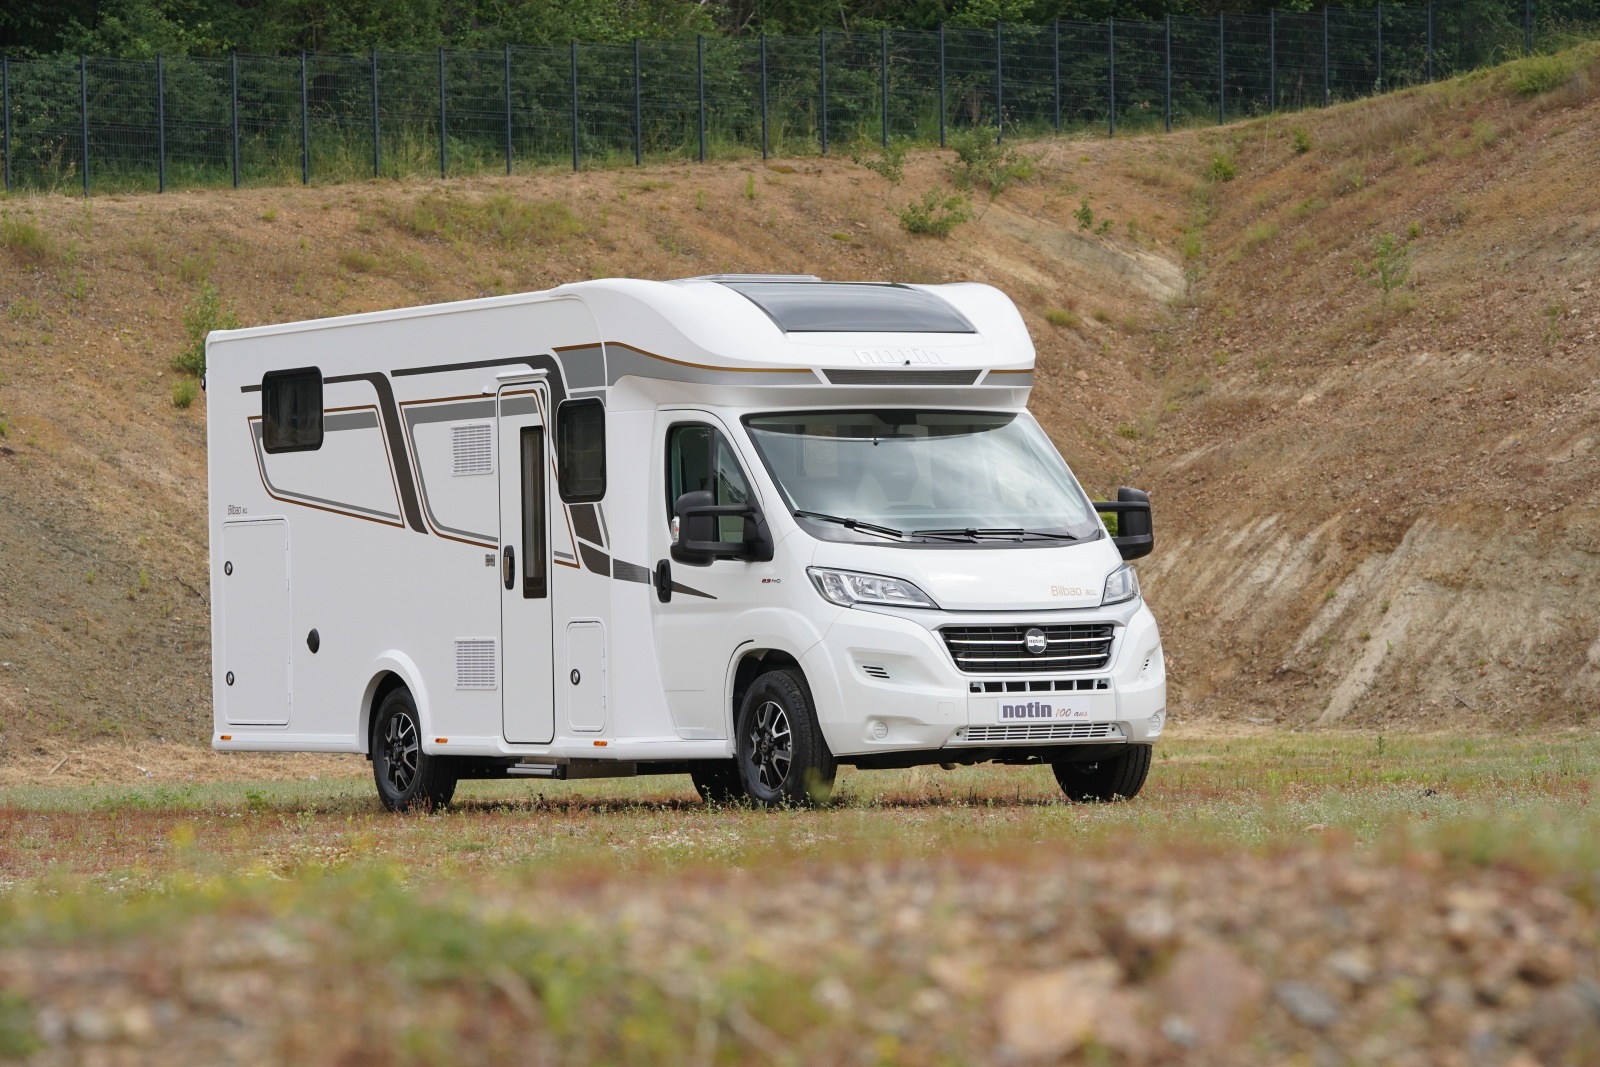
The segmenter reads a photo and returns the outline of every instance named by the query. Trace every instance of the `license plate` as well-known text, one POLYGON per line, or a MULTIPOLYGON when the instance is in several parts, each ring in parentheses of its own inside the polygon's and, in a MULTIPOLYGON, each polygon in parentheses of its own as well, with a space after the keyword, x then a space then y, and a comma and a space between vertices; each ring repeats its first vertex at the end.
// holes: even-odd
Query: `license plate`
POLYGON ((1107 702, 1096 701, 1090 693, 1020 693, 993 699, 994 716, 993 721, 999 723, 1058 722, 1082 722, 1106 720, 1112 718, 1110 706, 1105 707, 1104 714, 1097 714, 1096 704, 1107 702))

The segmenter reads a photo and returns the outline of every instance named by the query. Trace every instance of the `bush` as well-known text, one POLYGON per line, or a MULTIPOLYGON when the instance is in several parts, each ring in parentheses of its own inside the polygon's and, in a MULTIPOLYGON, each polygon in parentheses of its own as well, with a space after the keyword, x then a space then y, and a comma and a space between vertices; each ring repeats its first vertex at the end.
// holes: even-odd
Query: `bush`
POLYGON ((1374 254, 1372 260, 1364 265, 1364 270, 1373 286, 1380 290, 1382 304, 1387 308, 1391 292, 1407 284, 1410 278, 1410 248, 1393 234, 1384 234, 1376 239, 1373 246, 1374 254))
POLYGON ((892 184, 897 185, 903 180, 906 145, 904 139, 894 138, 879 152, 869 156, 860 145, 851 150, 851 161, 876 173, 887 180, 892 184))
POLYGON ((202 285, 194 301, 184 311, 183 322, 188 344, 172 361, 173 369, 196 378, 204 376, 206 369, 206 338, 213 330, 239 329, 240 323, 235 315, 223 306, 220 295, 214 285, 208 282, 202 285))
POLYGON ((970 197, 962 194, 945 195, 943 191, 936 188, 927 190, 919 200, 908 203, 897 212, 905 231, 915 235, 925 235, 945 238, 960 224, 970 220, 973 216, 970 197))
POLYGON ((990 200, 997 198, 1009 185, 1032 178, 1035 172, 1034 163, 1015 149, 998 143, 998 129, 992 127, 974 127, 957 133, 949 140, 957 156, 956 164, 951 169, 952 178, 959 188, 971 190, 981 188, 987 190, 990 200))
POLYGON ((198 384, 195 378, 185 376, 174 382, 171 391, 171 399, 174 406, 180 410, 189 408, 197 397, 198 393, 198 384))
POLYGON ((1534 56, 1507 65, 1507 85, 1514 91, 1525 96, 1535 96, 1557 89, 1572 79, 1577 72, 1577 68, 1570 57, 1562 55, 1534 56))
POLYGON ((1236 163, 1226 154, 1216 154, 1212 159, 1205 172, 1205 176, 1211 181, 1220 182, 1228 182, 1233 180, 1238 174, 1236 163))
POLYGON ((1290 133, 1293 150, 1297 154, 1304 154, 1310 151, 1312 143, 1309 133, 1303 128, 1297 126, 1290 129, 1290 133))

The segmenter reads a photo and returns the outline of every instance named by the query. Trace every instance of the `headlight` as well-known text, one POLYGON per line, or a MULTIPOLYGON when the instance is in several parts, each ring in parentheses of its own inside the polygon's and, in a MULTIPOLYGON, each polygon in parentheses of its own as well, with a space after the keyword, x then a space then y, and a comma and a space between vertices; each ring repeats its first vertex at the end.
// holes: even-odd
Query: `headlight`
POLYGON ((1135 599, 1141 594, 1135 570, 1131 565, 1124 563, 1106 579, 1101 605, 1106 606, 1121 603, 1135 599))
POLYGON ((812 567, 807 572, 821 595, 832 603, 845 607, 864 604, 925 608, 937 608, 937 604, 912 583, 899 579, 871 574, 812 567))

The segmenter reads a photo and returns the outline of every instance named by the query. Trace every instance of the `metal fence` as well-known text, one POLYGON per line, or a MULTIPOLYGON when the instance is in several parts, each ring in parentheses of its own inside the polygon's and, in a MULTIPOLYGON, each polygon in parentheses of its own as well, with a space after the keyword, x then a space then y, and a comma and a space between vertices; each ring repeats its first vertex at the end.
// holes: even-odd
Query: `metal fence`
POLYGON ((1318 106, 1416 84, 1564 43, 1587 27, 1557 19, 1533 0, 1504 0, 1504 8, 1447 4, 1140 21, 1122 20, 788 37, 714 38, 409 54, 119 58, 47 57, 0 61, 4 188, 8 192, 164 190, 176 186, 302 183, 434 173, 444 176, 556 166, 611 166, 652 161, 811 154, 898 138, 943 145, 953 129, 994 128, 999 136, 1152 131, 1318 106))

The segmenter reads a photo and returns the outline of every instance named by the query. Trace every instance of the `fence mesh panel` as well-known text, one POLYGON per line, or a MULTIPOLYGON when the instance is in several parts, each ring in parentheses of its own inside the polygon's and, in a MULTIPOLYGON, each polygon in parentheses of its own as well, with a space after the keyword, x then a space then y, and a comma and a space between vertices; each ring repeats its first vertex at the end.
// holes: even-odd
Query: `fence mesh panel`
POLYGON ((631 165, 636 162, 853 152, 896 138, 939 144, 967 129, 994 130, 1002 137, 1136 133, 1315 107, 1421 83, 1600 34, 1600 0, 1489 0, 1485 2, 1170 18, 763 37, 652 40, 415 54, 121 58, 32 57, 5 62, 3 82, 8 134, 0 149, 8 191, 85 193, 233 183, 256 185, 434 174, 448 176, 550 167, 631 165))

